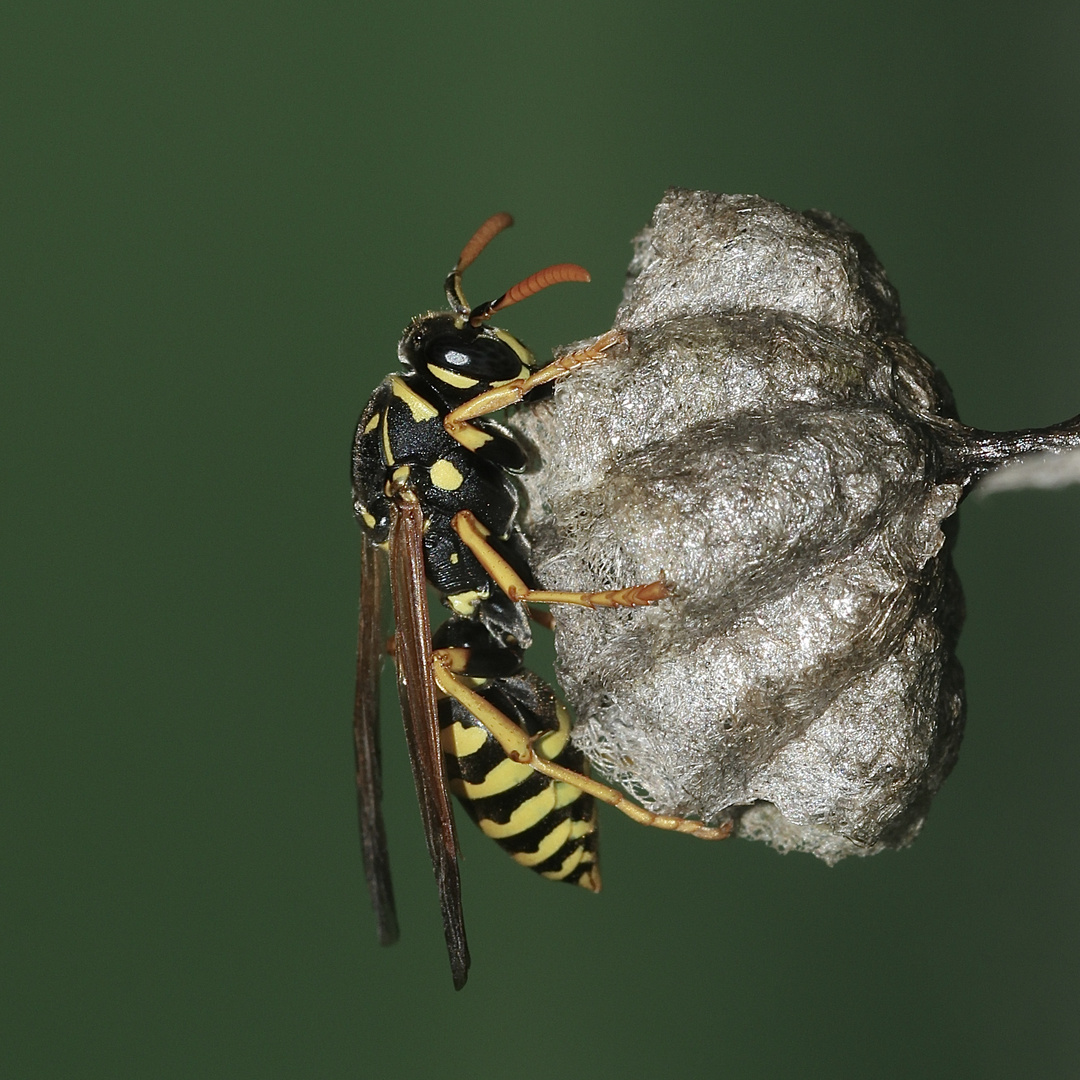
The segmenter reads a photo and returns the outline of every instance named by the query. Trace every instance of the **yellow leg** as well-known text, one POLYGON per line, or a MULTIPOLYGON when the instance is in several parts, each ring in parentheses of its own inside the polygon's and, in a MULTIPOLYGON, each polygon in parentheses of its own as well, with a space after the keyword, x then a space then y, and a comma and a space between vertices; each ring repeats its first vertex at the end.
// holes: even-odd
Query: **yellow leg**
POLYGON ((564 782, 616 808, 640 824, 683 833, 702 839, 717 840, 727 838, 732 830, 732 822, 712 828, 700 822, 669 815, 657 814, 635 804, 619 791, 592 778, 558 765, 539 755, 534 751, 530 737, 499 710, 474 690, 454 676, 452 659, 446 650, 434 650, 433 667, 436 683, 443 693, 458 700, 470 714, 491 733, 511 760, 528 766, 552 779, 564 782))
POLYGON ((507 561, 487 540, 489 532, 470 511, 462 510, 455 515, 451 526, 500 588, 513 601, 548 603, 564 603, 593 608, 631 607, 648 605, 672 595, 669 586, 662 580, 623 589, 595 592, 548 591, 530 589, 507 561))
POLYGON ((612 330, 601 336, 594 344, 567 354, 559 358, 525 378, 516 379, 480 394, 452 410, 444 420, 445 429, 452 434, 459 429, 468 421, 491 413, 520 402, 527 393, 539 386, 562 378, 583 365, 604 358, 608 350, 617 345, 626 343, 625 335, 620 331, 612 330))

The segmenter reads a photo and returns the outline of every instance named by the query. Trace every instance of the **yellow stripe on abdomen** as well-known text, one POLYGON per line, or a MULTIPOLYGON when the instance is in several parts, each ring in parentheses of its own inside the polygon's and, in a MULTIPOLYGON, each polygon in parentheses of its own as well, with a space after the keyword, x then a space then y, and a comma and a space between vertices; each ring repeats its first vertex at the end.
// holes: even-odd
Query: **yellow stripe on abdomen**
POLYGON ((476 752, 484 746, 488 738, 486 730, 478 725, 466 726, 456 721, 440 731, 440 743, 443 751, 459 758, 464 757, 476 752))
POLYGON ((534 750, 541 756, 549 760, 556 760, 565 748, 569 740, 571 726, 569 714, 561 702, 555 701, 555 707, 558 726, 555 730, 546 733, 536 740, 534 744, 534 750))
POLYGON ((578 846, 568 855, 558 870, 550 871, 543 871, 540 875, 550 880, 562 880, 578 867, 586 853, 586 849, 582 846, 578 846))
POLYGON ((528 867, 537 865, 545 861, 553 855, 564 845, 571 835, 573 823, 568 819, 559 823, 544 837, 536 851, 512 853, 511 857, 522 866, 528 867))
MULTIPOLYGON (((453 790, 462 797, 475 800, 501 794, 514 788, 533 775, 534 771, 529 765, 522 764, 506 758, 487 773, 480 783, 471 783, 460 780, 453 790)), ((558 804, 553 800, 553 806, 558 804)))
POLYGON ((580 798, 583 794, 581 789, 573 785, 563 781, 554 781, 555 795, 555 805, 557 809, 566 806, 580 798))
POLYGON ((555 806, 555 793, 552 785, 548 785, 536 795, 528 799, 515 809, 506 823, 502 824, 482 818, 478 821, 481 829, 487 836, 497 839, 514 836, 539 823, 555 806))

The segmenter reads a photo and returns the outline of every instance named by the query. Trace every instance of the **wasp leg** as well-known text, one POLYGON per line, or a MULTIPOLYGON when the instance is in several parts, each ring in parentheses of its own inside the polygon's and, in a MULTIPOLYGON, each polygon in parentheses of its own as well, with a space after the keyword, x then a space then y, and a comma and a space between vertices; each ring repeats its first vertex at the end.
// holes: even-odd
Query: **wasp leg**
POLYGON ((444 427, 452 435, 468 421, 491 413, 520 402, 525 395, 538 386, 563 378, 585 364, 605 358, 609 350, 617 345, 626 344, 626 338, 622 331, 612 330, 602 335, 591 345, 564 355, 525 378, 518 378, 480 394, 452 410, 444 419, 444 427))
POLYGON ((530 619, 550 631, 554 631, 556 624, 555 617, 548 611, 542 609, 538 609, 527 603, 525 608, 530 619))
POLYGON ((456 514, 452 522, 453 529, 492 578, 511 600, 546 603, 564 603, 593 608, 601 608, 646 606, 671 595, 671 590, 663 579, 646 584, 622 589, 597 592, 577 592, 530 589, 509 563, 486 539, 490 532, 470 511, 464 510, 456 514))
POLYGON ((438 688, 445 694, 459 701, 479 723, 488 730, 511 760, 526 765, 554 780, 563 782, 616 808, 640 824, 683 833, 702 839, 718 840, 729 837, 733 827, 731 821, 714 828, 701 822, 675 816, 658 814, 637 805, 619 791, 590 777, 558 765, 538 754, 533 748, 533 740, 504 714, 479 694, 455 676, 454 670, 461 662, 447 650, 435 650, 433 654, 433 671, 438 688))

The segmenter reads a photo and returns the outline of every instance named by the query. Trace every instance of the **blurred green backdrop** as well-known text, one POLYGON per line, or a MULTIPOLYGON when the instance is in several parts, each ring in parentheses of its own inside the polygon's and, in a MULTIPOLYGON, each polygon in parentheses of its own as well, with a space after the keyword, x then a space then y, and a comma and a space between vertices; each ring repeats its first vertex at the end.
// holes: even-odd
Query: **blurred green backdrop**
POLYGON ((504 323, 540 351, 610 326, 630 243, 667 184, 749 193, 837 212, 867 234, 903 295, 912 339, 946 371, 968 423, 999 428, 1046 424, 1080 411, 1080 349, 1076 334, 1080 11, 1074 3, 753 3, 707 0, 518 3, 35 2, 0 11, 4 418, 3 642, 3 1019, 0 1072, 9 1077, 348 1077, 463 1076, 1068 1077, 1080 1074, 1077 902, 1079 489, 1011 494, 965 504, 958 558, 970 609, 961 651, 969 681, 969 730, 959 764, 913 849, 835 868, 742 842, 710 847, 604 816, 605 891, 599 898, 534 879, 466 826, 465 900, 475 967, 467 990, 452 994, 431 881, 397 722, 386 731, 390 833, 405 938, 391 951, 376 947, 355 834, 349 725, 358 548, 346 466, 353 424, 412 313, 441 303, 441 278, 472 228, 495 209, 513 210, 519 223, 471 272, 470 296, 484 297, 550 261, 586 264, 595 283, 556 291, 514 310, 504 323))

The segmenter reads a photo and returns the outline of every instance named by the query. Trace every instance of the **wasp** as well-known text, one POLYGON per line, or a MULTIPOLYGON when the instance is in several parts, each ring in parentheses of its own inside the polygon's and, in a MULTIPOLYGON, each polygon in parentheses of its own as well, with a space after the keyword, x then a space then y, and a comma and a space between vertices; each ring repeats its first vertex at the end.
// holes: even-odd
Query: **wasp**
POLYGON ((589 775, 587 762, 570 740, 571 719, 554 692, 523 663, 532 639, 530 620, 552 627, 550 614, 532 605, 571 604, 593 607, 632 607, 658 602, 671 594, 664 580, 601 592, 563 592, 540 589, 531 567, 529 546, 519 526, 519 493, 514 475, 526 468, 526 449, 491 414, 550 395, 557 381, 626 343, 616 330, 543 366, 515 336, 488 323, 493 315, 555 283, 590 280, 587 271, 574 264, 555 264, 524 279, 495 300, 471 307, 462 292, 462 274, 494 236, 514 222, 505 212, 488 219, 466 244, 444 284, 450 310, 419 315, 407 328, 397 347, 401 369, 379 384, 358 422, 352 453, 353 508, 362 530, 361 583, 354 728, 359 820, 365 869, 381 943, 392 943, 398 932, 381 805, 378 692, 381 661, 392 654, 413 776, 438 889, 453 982, 458 990, 465 984, 470 961, 462 910, 457 841, 449 793, 454 792, 470 816, 519 863, 551 879, 598 891, 596 800, 611 804, 641 823, 712 839, 724 838, 732 829, 650 812, 589 775), (381 633, 383 562, 388 563, 395 630, 388 644, 381 633), (451 613, 432 635, 429 620, 428 585, 451 613))

